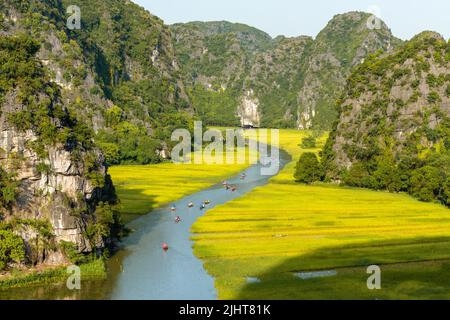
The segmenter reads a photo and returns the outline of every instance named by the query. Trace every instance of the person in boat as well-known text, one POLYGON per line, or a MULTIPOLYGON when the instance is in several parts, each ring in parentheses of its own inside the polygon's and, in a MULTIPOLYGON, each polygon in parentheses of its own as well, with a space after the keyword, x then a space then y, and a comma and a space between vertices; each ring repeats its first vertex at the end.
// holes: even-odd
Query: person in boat
POLYGON ((234 186, 234 187, 231 188, 231 191, 234 192, 238 189, 234 186))
POLYGON ((226 180, 222 182, 222 185, 226 186, 227 184, 228 186, 228 182, 226 180))
POLYGON ((206 208, 206 206, 203 202, 200 207, 201 211, 202 210, 206 208))
POLYGON ((170 248, 169 247, 167 243, 163 243, 162 245, 162 249, 165 251, 166 251, 170 248))
POLYGON ((176 224, 177 223, 181 222, 181 219, 178 215, 175 219, 176 224))
POLYGON ((242 173, 240 177, 242 181, 243 180, 247 177, 245 173, 243 173, 243 175, 242 173))
POLYGON ((172 205, 171 210, 172 212, 176 211, 176 206, 174 205, 172 205))
POLYGON ((194 203, 192 202, 191 201, 188 205, 189 209, 190 208, 194 207, 194 203))
POLYGON ((206 205, 208 205, 212 202, 209 200, 205 200, 204 203, 206 205))

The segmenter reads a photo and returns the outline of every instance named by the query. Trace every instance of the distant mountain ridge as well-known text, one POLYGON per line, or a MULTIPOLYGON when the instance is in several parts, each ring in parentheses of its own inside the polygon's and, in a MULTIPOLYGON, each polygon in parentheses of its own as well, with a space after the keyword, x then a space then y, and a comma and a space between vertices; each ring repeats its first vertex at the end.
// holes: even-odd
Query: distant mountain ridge
POLYGON ((267 34, 250 26, 223 21, 219 22, 196 22, 169 26, 174 34, 175 50, 192 104, 202 118, 210 124, 229 125, 246 122, 257 126, 311 128, 330 128, 337 115, 334 109, 335 102, 352 68, 363 61, 366 56, 379 50, 388 51, 396 47, 401 41, 394 37, 386 25, 380 20, 377 30, 369 26, 371 14, 357 12, 352 12, 335 16, 315 39, 305 36, 290 38, 280 36, 274 39, 267 34))

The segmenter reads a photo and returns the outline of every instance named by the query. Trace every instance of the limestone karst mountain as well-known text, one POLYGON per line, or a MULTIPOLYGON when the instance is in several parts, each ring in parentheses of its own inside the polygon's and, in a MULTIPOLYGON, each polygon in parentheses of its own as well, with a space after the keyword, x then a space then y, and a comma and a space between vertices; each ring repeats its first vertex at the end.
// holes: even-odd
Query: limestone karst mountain
POLYGON ((349 78, 344 92, 339 102, 339 119, 332 132, 323 153, 326 172, 329 178, 346 180, 347 184, 356 186, 409 192, 421 200, 430 201, 437 199, 445 204, 450 205, 450 161, 448 153, 450 149, 450 46, 441 35, 433 32, 423 32, 389 54, 379 54, 371 56, 362 64, 358 66, 349 78))
POLYGON ((268 127, 329 128, 336 117, 335 102, 344 86, 351 69, 362 62, 366 56, 379 50, 390 51, 401 42, 393 36, 387 26, 380 20, 373 26, 372 15, 359 12, 351 12, 335 16, 315 39, 303 36, 292 38, 278 37, 274 39, 261 31, 245 25, 226 22, 199 22, 173 25, 171 28, 174 35, 175 50, 187 88, 188 94, 199 115, 210 124, 230 125, 244 122, 268 127), (241 110, 248 109, 250 100, 257 111, 259 122, 247 117, 241 110))

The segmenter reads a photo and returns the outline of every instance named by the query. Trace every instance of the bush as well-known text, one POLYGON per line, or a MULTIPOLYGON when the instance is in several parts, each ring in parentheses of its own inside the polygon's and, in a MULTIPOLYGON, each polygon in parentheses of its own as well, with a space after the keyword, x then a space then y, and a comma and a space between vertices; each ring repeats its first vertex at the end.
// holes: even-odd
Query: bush
POLYGON ((403 183, 402 182, 401 175, 395 163, 392 158, 388 157, 380 157, 380 158, 377 164, 377 168, 373 174, 374 177, 377 183, 377 189, 386 189, 391 192, 399 192, 402 188, 403 183))
POLYGON ((8 263, 15 262, 19 263, 24 260, 25 256, 25 247, 22 238, 16 235, 9 230, 0 230, 0 271, 7 267, 8 263))
POLYGON ((363 163, 359 162, 354 164, 353 164, 351 168, 346 172, 342 175, 344 184, 350 186, 354 187, 369 188, 374 188, 377 184, 375 178, 371 176, 366 168, 363 163))
POLYGON ((13 203, 15 202, 17 196, 18 188, 18 182, 14 180, 13 175, 9 174, 1 167, 0 168, 0 207, 7 208, 13 203))
POLYGON ((304 149, 311 149, 316 148, 316 140, 313 136, 309 136, 302 139, 301 147, 304 149))
POLYGON ((433 201, 438 196, 440 188, 442 184, 442 178, 440 174, 440 170, 438 168, 430 166, 424 166, 424 167, 414 170, 411 177, 410 182, 410 191, 412 195, 422 201, 429 202, 433 201))
POLYGON ((309 184, 321 180, 323 177, 323 170, 321 165, 319 162, 317 157, 315 153, 308 152, 302 154, 296 166, 296 170, 294 176, 297 182, 309 184))

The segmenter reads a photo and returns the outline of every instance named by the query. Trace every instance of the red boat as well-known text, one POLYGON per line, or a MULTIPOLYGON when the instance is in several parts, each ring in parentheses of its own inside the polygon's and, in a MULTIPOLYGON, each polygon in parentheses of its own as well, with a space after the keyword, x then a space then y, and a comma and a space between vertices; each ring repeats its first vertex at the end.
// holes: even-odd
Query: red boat
POLYGON ((169 247, 167 243, 163 243, 162 246, 162 248, 164 251, 168 251, 169 247))

